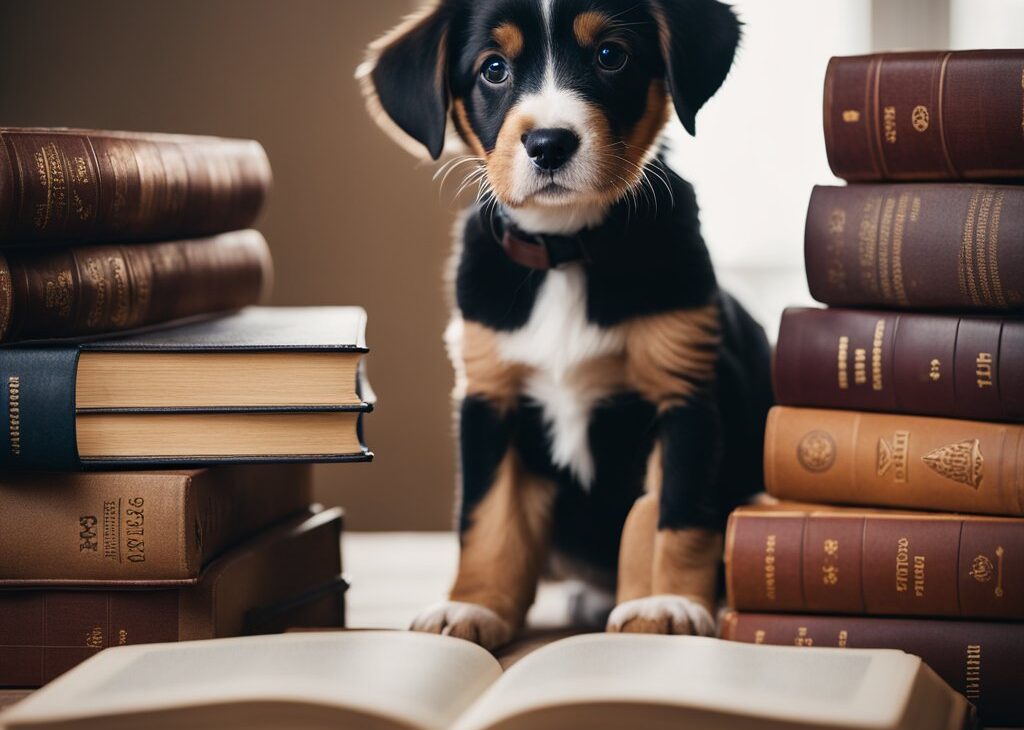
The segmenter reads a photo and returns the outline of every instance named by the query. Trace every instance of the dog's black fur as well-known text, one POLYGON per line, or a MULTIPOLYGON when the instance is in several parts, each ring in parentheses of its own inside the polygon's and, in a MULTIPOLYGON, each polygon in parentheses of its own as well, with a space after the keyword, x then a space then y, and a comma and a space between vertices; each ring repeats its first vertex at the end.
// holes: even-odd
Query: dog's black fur
MULTIPOLYGON (((701 234, 694 191, 653 152, 667 112, 661 105, 667 93, 687 131, 694 133, 697 112, 726 78, 739 38, 739 24, 729 7, 712 0, 442 0, 421 17, 374 47, 366 73, 373 101, 393 124, 437 159, 445 147, 447 130, 453 128, 486 168, 495 199, 472 210, 462 229, 455 279, 457 315, 498 337, 521 330, 529 321, 550 273, 529 269, 510 259, 499 243, 504 217, 496 215, 499 204, 512 214, 530 202, 513 183, 519 104, 554 82, 577 98, 598 139, 613 150, 590 177, 606 181, 588 188, 535 193, 547 210, 579 203, 600 209, 599 219, 586 224, 585 315, 589 324, 610 332, 650 317, 714 308, 718 321, 692 349, 699 357, 716 348, 712 376, 667 362, 665 376, 682 385, 679 393, 657 397, 627 384, 603 395, 590 412, 587 438, 593 461, 593 479, 582 484, 578 473, 552 459, 552 425, 536 399, 521 391, 511 406, 497 404, 488 392, 467 394, 460 403, 462 482, 461 528, 465 536, 495 481, 502 460, 513 452, 525 473, 553 485, 551 542, 557 549, 605 571, 615 571, 624 521, 643 490, 654 444, 661 445, 658 530, 721 530, 730 509, 762 489, 761 453, 765 415, 771 404, 768 345, 761 327, 719 287, 701 234), (608 53, 617 64, 620 51, 627 55, 622 68, 605 68, 595 54, 608 53), (651 181, 638 198, 644 176, 651 181)), ((522 618, 488 605, 512 623, 522 618)), ((484 602, 473 592, 455 598, 484 602)), ((607 152, 592 146, 596 158, 607 152)))

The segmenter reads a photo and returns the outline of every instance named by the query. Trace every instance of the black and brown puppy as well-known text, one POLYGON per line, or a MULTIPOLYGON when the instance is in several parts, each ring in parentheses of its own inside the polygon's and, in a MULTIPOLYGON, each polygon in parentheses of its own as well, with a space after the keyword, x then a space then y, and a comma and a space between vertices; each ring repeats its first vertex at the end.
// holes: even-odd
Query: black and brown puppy
POLYGON ((617 576, 617 606, 607 622, 610 630, 711 634, 725 518, 732 507, 761 489, 762 426, 771 400, 768 346, 762 330, 718 285, 701 235, 694 190, 661 161, 657 142, 673 107, 692 135, 697 112, 726 78, 739 39, 739 24, 730 8, 714 0, 439 0, 373 45, 360 72, 374 116, 401 144, 437 159, 452 142, 467 147, 483 194, 459 227, 454 264, 455 310, 447 337, 457 376, 461 456, 461 559, 450 601, 423 612, 412 628, 464 637, 492 648, 509 640, 523 621, 547 557, 558 554, 591 576, 617 576))

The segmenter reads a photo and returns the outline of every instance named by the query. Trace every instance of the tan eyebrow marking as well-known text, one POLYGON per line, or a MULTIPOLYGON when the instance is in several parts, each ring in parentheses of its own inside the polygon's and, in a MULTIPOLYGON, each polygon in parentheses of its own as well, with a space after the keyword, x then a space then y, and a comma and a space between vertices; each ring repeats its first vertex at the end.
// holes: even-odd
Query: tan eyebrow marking
POLYGON ((573 26, 574 33, 577 40, 580 45, 585 47, 595 44, 602 31, 607 28, 610 23, 610 19, 606 14, 596 11, 585 11, 577 16, 574 21, 573 26))
POLYGON ((524 37, 520 28, 516 25, 510 22, 504 22, 496 27, 492 32, 492 37, 499 46, 500 49, 509 60, 513 60, 521 54, 524 46, 524 37))

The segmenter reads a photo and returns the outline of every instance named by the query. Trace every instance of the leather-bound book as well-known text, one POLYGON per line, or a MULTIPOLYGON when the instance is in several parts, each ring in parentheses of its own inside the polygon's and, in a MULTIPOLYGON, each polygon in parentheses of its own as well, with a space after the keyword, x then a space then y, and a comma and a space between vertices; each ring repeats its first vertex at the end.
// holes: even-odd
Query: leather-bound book
POLYGON ((341 510, 312 508, 306 514, 270 530, 232 550, 206 567, 196 585, 158 590, 152 588, 73 590, 44 589, 0 591, 0 687, 39 687, 106 647, 280 632, 292 626, 340 626, 343 622, 344 581, 341 577, 340 539, 342 524, 341 510))
POLYGON ((128 330, 195 316, 237 309, 267 300, 272 280, 272 261, 264 238, 255 230, 246 230, 205 238, 135 245, 107 244, 45 249, 11 249, 0 252, 0 343, 85 336, 128 330))
POLYGON ((732 513, 727 527, 725 557, 727 594, 730 607, 740 611, 849 614, 862 615, 903 615, 1024 620, 1024 544, 1024 523, 1021 519, 948 514, 823 507, 793 503, 741 507, 732 513))
POLYGON ((1008 311, 1024 307, 1024 186, 963 184, 885 184, 838 187, 818 186, 813 189, 806 220, 805 257, 808 284, 813 298, 828 305, 913 309, 1008 311))
POLYGON ((365 312, 359 307, 250 307, 230 316, 109 339, 0 348, 0 469, 51 471, 194 467, 237 462, 364 461, 373 457, 362 441, 361 416, 372 408, 373 397, 360 365, 365 352, 365 312))
POLYGON ((720 630, 723 639, 759 644, 807 647, 824 647, 896 649, 921 657, 935 672, 976 706, 981 720, 987 726, 1016 726, 1024 724, 1024 705, 1021 701, 1022 676, 1021 659, 1024 655, 1024 625, 1016 623, 774 614, 729 612, 722 619, 720 630))
POLYGON ((877 411, 982 420, 1024 422, 1024 360, 1024 319, 858 310, 790 308, 783 313, 775 359, 774 376, 776 400, 783 405, 877 411))
POLYGON ((938 52, 882 53, 864 56, 833 58, 828 65, 825 82, 824 127, 828 158, 834 174, 849 181, 902 180, 1024 179, 1024 49, 938 52))
POLYGON ((201 236, 250 227, 259 213, 272 178, 266 154, 259 142, 198 136, 71 129, 23 128, 0 128, 0 245, 126 241, 201 236))
POLYGON ((775 497, 791 500, 952 511, 1024 517, 1024 426, 988 422, 776 406, 769 413, 766 430, 764 457, 766 490, 775 497))
POLYGON ((307 465, 236 466, 186 471, 135 471, 92 473, 6 473, 0 476, 0 510, 6 526, 0 533, 0 588, 23 586, 143 585, 164 586, 196 583, 202 567, 234 545, 268 527, 304 511, 312 501, 311 467, 307 465))

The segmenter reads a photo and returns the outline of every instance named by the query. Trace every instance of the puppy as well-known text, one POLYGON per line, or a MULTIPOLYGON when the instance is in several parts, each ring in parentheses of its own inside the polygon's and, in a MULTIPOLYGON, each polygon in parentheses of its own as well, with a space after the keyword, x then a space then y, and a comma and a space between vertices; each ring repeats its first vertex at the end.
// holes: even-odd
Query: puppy
POLYGON ((713 0, 438 0, 372 45, 359 73, 373 118, 404 147, 436 159, 455 144, 471 153, 453 164, 470 164, 482 194, 458 226, 453 266, 454 312, 446 337, 455 370, 461 458, 460 564, 449 601, 425 611, 412 628, 464 637, 491 649, 510 640, 521 626, 548 556, 563 556, 598 583, 617 584, 617 605, 607 621, 609 631, 713 634, 724 521, 732 508, 762 489, 761 455, 765 417, 771 402, 768 343, 759 325, 716 284, 692 187, 664 165, 658 139, 673 109, 692 135, 697 112, 726 79, 739 38, 739 23, 730 7, 713 0))

